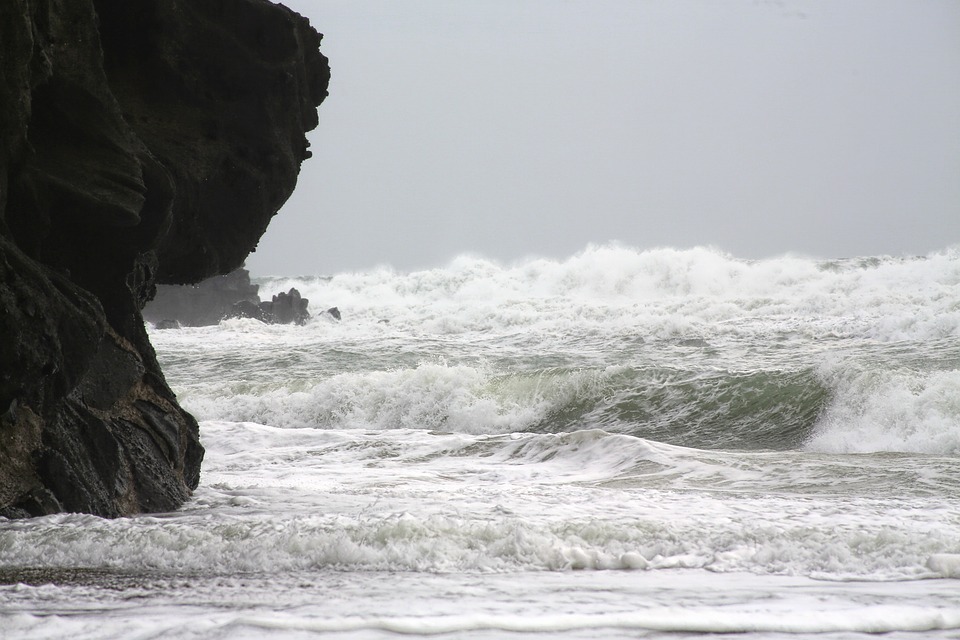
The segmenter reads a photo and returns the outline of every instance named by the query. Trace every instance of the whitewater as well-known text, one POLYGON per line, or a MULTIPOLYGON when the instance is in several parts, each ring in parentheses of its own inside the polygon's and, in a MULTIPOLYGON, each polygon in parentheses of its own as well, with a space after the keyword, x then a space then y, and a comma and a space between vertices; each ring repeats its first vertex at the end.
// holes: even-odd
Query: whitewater
POLYGON ((198 419, 206 452, 200 487, 177 512, 108 520, 76 513, 0 522, 0 635, 4 638, 490 638, 801 637, 952 638, 960 629, 960 246, 917 257, 877 256, 825 261, 796 255, 749 261, 709 248, 645 250, 602 244, 563 260, 529 259, 509 265, 463 255, 444 267, 403 273, 387 267, 327 276, 257 278, 263 297, 295 287, 310 301, 311 320, 302 327, 230 319, 212 327, 149 330, 161 365, 181 404, 198 419), (335 305, 343 316, 339 321, 323 311, 335 305))

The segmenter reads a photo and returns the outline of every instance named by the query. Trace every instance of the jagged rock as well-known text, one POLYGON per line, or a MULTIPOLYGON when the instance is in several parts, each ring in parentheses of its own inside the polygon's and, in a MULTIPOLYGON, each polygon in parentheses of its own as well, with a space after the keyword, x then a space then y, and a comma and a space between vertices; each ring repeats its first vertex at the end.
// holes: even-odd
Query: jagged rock
POLYGON ((303 325, 311 317, 307 309, 309 301, 301 297, 299 292, 296 288, 292 288, 286 293, 282 292, 273 296, 271 301, 264 301, 257 303, 242 301, 236 304, 226 317, 255 319, 268 324, 292 324, 303 325))
POLYGON ((261 302, 260 307, 269 322, 284 324, 294 324, 303 325, 310 316, 307 310, 308 300, 302 298, 297 288, 292 288, 286 293, 282 292, 273 296, 271 302, 261 302))
POLYGON ((341 313, 338 307, 332 307, 327 309, 327 313, 335 319, 339 321, 341 318, 341 313))
POLYGON ((195 420, 178 405, 162 374, 140 315, 158 283, 187 284, 239 268, 295 185, 300 163, 310 155, 304 133, 317 125, 316 109, 325 96, 330 69, 319 51, 320 37, 303 17, 265 0, 3 0, 0 4, 0 516, 17 517, 65 510, 115 516, 177 508, 197 485, 203 453, 195 420))
POLYGON ((252 319, 267 323, 268 321, 261 307, 261 303, 243 300, 237 303, 230 309, 225 317, 229 318, 252 319))

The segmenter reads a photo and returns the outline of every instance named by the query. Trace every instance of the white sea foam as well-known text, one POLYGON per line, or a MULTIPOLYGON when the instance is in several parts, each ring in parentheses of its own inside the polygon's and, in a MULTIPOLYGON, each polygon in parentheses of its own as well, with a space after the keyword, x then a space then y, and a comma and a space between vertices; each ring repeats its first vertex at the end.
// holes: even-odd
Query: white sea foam
POLYGON ((816 633, 818 638, 850 638, 850 634, 887 633, 896 638, 922 631, 926 637, 947 638, 956 634, 957 612, 950 588, 930 588, 931 582, 830 584, 803 579, 679 570, 655 574, 626 572, 600 574, 580 572, 466 576, 454 574, 366 573, 298 574, 291 580, 252 575, 235 578, 146 579, 133 583, 132 589, 76 587, 0 587, 0 596, 13 608, 30 606, 42 615, 15 613, 4 617, 4 630, 15 636, 41 639, 161 636, 165 638, 261 638, 267 636, 306 638, 334 633, 343 638, 394 638, 399 634, 420 637, 520 638, 533 634, 564 638, 621 638, 668 632, 676 638, 694 638, 706 633, 754 634, 758 637, 816 633))
MULTIPOLYGON (((424 429, 493 434, 569 425, 596 426, 628 433, 644 433, 663 421, 679 434, 682 426, 695 436, 698 422, 680 423, 681 419, 703 421, 729 420, 734 410, 740 418, 715 437, 743 443, 787 427, 787 420, 803 411, 818 419, 805 445, 807 450, 836 453, 861 453, 885 451, 955 455, 960 449, 960 375, 956 369, 925 369, 858 362, 850 358, 827 358, 811 378, 786 373, 759 380, 730 373, 641 370, 611 365, 581 369, 551 368, 519 374, 505 374, 492 365, 421 362, 412 367, 378 371, 337 373, 314 380, 278 379, 211 382, 181 391, 180 400, 197 418, 253 421, 283 427, 337 429, 424 429), (827 395, 822 409, 813 404, 822 393, 827 395)), ((701 439, 714 427, 708 423, 698 426, 701 439)), ((765 446, 776 446, 773 434, 765 446)))
POLYGON ((934 554, 929 557, 927 561, 927 566, 930 570, 939 575, 946 578, 956 578, 960 579, 960 553, 955 554, 934 554))
POLYGON ((295 390, 286 385, 262 387, 248 390, 205 388, 203 395, 182 394, 181 399, 186 407, 201 419, 227 419, 237 421, 254 421, 284 427, 383 429, 434 429, 470 433, 505 433, 527 429, 556 410, 602 389, 609 378, 617 374, 617 367, 581 371, 547 370, 525 375, 500 375, 490 366, 451 365, 444 362, 422 362, 411 368, 335 374, 295 390))
MULTIPOLYGON (((829 395, 807 447, 814 451, 910 451, 941 454, 958 451, 960 412, 954 402, 960 345, 960 250, 955 248, 920 258, 875 258, 825 262, 794 256, 747 262, 710 249, 639 251, 619 246, 594 246, 564 261, 531 260, 507 266, 463 256, 444 268, 403 274, 387 269, 322 278, 266 279, 264 293, 296 286, 311 300, 317 317, 306 327, 269 326, 250 320, 231 320, 217 327, 153 332, 165 368, 184 405, 200 418, 263 422, 277 426, 374 429, 419 428, 484 433, 599 426, 628 433, 657 424, 637 424, 640 416, 720 422, 735 411, 741 433, 776 431, 787 416, 816 415, 821 396, 829 395), (766 390, 751 383, 737 390, 735 375, 769 373, 766 390), (321 311, 334 303, 345 313, 338 323, 321 311), (735 406, 737 397, 756 404, 754 417, 745 414, 750 405, 735 406), (794 373, 817 372, 809 382, 794 373), (775 398, 777 384, 784 387, 782 401, 775 398)), ((788 427, 796 434, 814 427, 812 416, 788 427)), ((735 435, 726 445, 750 446, 747 437, 735 435)), ((761 446, 778 446, 767 437, 761 446)))
POLYGON ((490 630, 519 633, 554 633, 578 630, 599 630, 606 629, 655 631, 671 633, 774 633, 807 634, 837 632, 888 633, 896 631, 917 632, 960 629, 960 612, 888 605, 822 613, 814 617, 808 613, 787 615, 782 612, 760 612, 756 611, 724 612, 681 608, 599 615, 557 614, 546 616, 494 616, 479 614, 437 617, 426 616, 370 619, 342 618, 317 621, 292 620, 288 617, 259 618, 251 617, 238 620, 238 624, 267 629, 301 629, 324 633, 366 630, 386 631, 399 634, 424 635, 460 633, 490 630))
POLYGON ((481 258, 461 257, 442 269, 403 273, 384 268, 368 272, 339 274, 330 278, 268 279, 262 284, 266 293, 295 286, 310 300, 315 313, 336 304, 350 322, 387 320, 405 328, 414 326, 425 332, 450 333, 516 326, 546 329, 582 324, 601 324, 618 330, 630 326, 653 335, 667 335, 670 320, 686 319, 680 331, 696 331, 705 323, 760 320, 817 332, 860 335, 881 340, 956 337, 960 331, 960 250, 955 248, 924 257, 861 259, 826 262, 791 256, 754 261, 741 260, 715 250, 700 248, 686 250, 664 249, 641 251, 615 245, 593 246, 564 261, 536 259, 505 266, 481 258), (590 313, 599 306, 603 314, 590 313))
MULTIPOLYGON (((110 521, 82 515, 63 515, 7 524, 0 529, 0 565, 229 574, 240 572, 346 570, 513 572, 517 571, 637 569, 651 571, 685 568, 840 579, 902 579, 952 577, 960 525, 950 514, 952 507, 917 494, 898 498, 860 496, 849 491, 804 496, 766 491, 799 462, 723 453, 703 460, 697 452, 596 431, 553 435, 472 436, 464 434, 433 434, 419 430, 372 432, 281 429, 253 424, 205 423, 203 435, 208 451, 202 486, 193 503, 181 513, 110 521), (765 481, 764 467, 778 467, 780 478, 765 481)), ((871 472, 863 471, 850 482, 870 481, 871 472)), ((792 475, 804 482, 804 471, 792 475)))
POLYGON ((813 435, 806 445, 809 450, 839 453, 855 453, 893 451, 957 455, 960 451, 960 369, 922 370, 907 366, 896 368, 859 367, 854 363, 833 361, 821 369, 833 392, 833 400, 824 412, 813 435))

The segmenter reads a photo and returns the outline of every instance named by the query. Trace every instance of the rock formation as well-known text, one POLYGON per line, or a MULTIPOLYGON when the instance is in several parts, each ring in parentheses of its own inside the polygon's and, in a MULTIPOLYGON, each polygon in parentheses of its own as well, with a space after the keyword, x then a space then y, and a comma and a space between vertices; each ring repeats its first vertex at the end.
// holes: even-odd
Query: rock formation
POLYGON ((169 326, 205 326, 214 325, 230 315, 236 305, 250 305, 259 308, 260 300, 258 292, 259 286, 251 282, 247 269, 239 268, 227 274, 208 278, 194 285, 157 285, 154 298, 145 305, 142 312, 144 319, 161 328, 169 326))
POLYGON ((287 292, 281 292, 272 296, 271 301, 262 301, 256 304, 245 301, 238 302, 228 313, 228 317, 235 318, 252 318, 268 324, 292 324, 303 325, 311 317, 308 311, 309 300, 302 297, 297 288, 292 288, 287 292))
POLYGON ((303 325, 311 317, 308 311, 309 301, 302 297, 296 288, 274 295, 270 301, 260 301, 259 286, 251 283, 249 272, 241 268, 224 275, 211 277, 194 285, 157 285, 155 297, 142 309, 144 319, 161 329, 189 326, 207 326, 216 324, 227 318, 250 318, 271 324, 292 324, 303 325))
POLYGON ((156 283, 189 284, 239 267, 295 185, 300 164, 309 154, 304 133, 317 125, 316 107, 325 98, 330 69, 319 51, 320 37, 301 16, 266 0, 3 0, 0 4, 0 515, 12 517, 78 510, 108 517, 177 508, 198 483, 202 454, 196 421, 178 406, 160 371, 140 314, 156 283))

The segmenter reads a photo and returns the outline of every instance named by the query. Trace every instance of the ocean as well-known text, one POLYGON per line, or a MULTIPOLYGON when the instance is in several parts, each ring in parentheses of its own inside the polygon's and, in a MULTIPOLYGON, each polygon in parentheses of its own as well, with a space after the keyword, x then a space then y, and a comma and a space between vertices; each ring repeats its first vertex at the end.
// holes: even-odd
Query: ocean
POLYGON ((305 326, 265 325, 253 320, 228 320, 214 327, 150 330, 160 363, 183 406, 197 417, 207 452, 198 491, 179 511, 111 520, 69 513, 0 523, 0 637, 13 639, 176 638, 669 638, 710 637, 948 638, 960 636, 960 246, 921 257, 864 257, 830 261, 793 256, 747 261, 710 248, 645 250, 603 244, 562 260, 532 259, 508 265, 465 255, 440 268, 404 273, 386 267, 328 276, 256 279, 264 296, 295 287, 309 300, 313 318, 305 326), (323 310, 335 305, 343 316, 339 322, 323 310))

